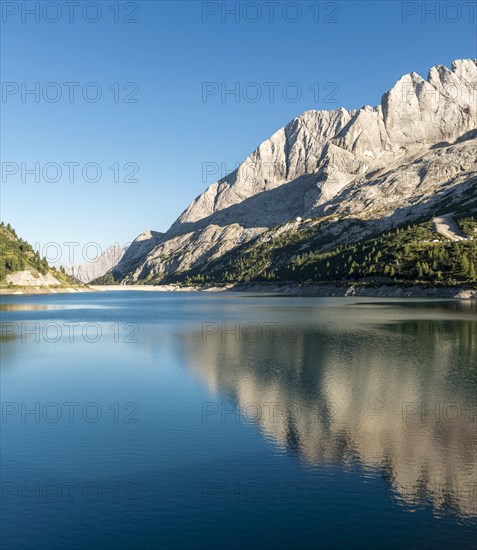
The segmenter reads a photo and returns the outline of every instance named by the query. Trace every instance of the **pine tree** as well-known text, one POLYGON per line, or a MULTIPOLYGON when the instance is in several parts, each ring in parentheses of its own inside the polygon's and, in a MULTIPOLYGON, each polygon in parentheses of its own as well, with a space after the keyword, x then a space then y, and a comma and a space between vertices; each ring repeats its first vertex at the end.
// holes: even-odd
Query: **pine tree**
POLYGON ((475 267, 474 262, 471 262, 470 264, 469 273, 469 277, 471 281, 475 281, 477 278, 476 268, 475 267))
POLYGON ((460 264, 461 274, 465 276, 466 276, 471 273, 470 272, 470 265, 469 261, 465 255, 463 253, 460 259, 460 264))

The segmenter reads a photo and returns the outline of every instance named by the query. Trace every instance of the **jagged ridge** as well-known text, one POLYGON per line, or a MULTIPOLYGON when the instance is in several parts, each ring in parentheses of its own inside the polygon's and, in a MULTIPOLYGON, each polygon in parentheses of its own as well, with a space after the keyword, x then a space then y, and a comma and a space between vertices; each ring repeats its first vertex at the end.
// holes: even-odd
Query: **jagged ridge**
POLYGON ((432 67, 426 81, 415 73, 403 76, 390 91, 384 94, 380 105, 348 111, 342 108, 331 111, 306 111, 263 143, 232 173, 213 184, 190 204, 165 235, 161 236, 150 250, 126 264, 122 261, 112 271, 116 278, 125 282, 155 280, 202 265, 257 237, 268 229, 296 218, 316 218, 331 214, 338 214, 337 224, 346 215, 368 220, 376 227, 393 227, 402 222, 403 212, 409 221, 434 208, 441 192, 475 184, 477 108, 476 94, 477 66, 475 59, 453 61, 451 69, 441 66, 432 67))

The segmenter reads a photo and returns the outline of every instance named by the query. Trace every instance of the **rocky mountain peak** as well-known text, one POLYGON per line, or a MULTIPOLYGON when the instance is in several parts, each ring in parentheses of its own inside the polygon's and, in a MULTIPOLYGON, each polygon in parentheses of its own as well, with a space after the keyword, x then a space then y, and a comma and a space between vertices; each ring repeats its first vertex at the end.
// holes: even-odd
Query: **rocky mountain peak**
POLYGON ((450 69, 440 64, 431 68, 427 80, 414 72, 402 76, 391 89, 383 95, 380 105, 352 110, 340 108, 329 111, 306 110, 258 146, 236 170, 211 185, 189 205, 164 236, 146 232, 136 239, 118 266, 118 271, 132 280, 185 270, 219 256, 274 226, 299 218, 312 218, 342 211, 359 216, 373 212, 376 217, 388 216, 400 205, 430 200, 441 186, 455 184, 472 173, 475 166, 475 151, 469 143, 459 147, 444 149, 464 139, 469 140, 477 126, 477 64, 474 59, 455 60, 450 69), (435 176, 436 166, 445 165, 444 151, 458 163, 459 156, 466 159, 463 173, 451 169, 452 177, 442 167, 435 176), (421 161, 423 169, 416 175, 414 169, 421 161), (426 174, 433 170, 432 181, 427 181, 426 174), (391 176, 393 183, 383 180, 391 176))

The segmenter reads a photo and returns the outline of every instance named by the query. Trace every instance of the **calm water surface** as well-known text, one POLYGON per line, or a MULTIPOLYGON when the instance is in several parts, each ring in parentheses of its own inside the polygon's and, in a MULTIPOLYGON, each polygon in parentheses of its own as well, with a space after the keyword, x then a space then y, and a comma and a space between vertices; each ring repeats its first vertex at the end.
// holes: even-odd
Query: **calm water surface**
POLYGON ((469 302, 377 299, 252 296, 241 294, 188 294, 123 291, 72 295, 12 296, 2 298, 1 387, 2 409, 1 429, 2 549, 234 548, 352 548, 421 549, 475 548, 477 530, 476 355, 476 305, 469 302))

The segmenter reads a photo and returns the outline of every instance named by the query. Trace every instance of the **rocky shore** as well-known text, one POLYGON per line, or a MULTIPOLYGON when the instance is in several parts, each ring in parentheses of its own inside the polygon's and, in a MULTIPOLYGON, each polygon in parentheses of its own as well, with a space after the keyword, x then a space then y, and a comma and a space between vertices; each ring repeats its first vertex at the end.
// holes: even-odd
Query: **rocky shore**
POLYGON ((412 286, 390 285, 370 286, 356 285, 342 286, 328 285, 310 285, 302 286, 298 285, 260 284, 248 284, 230 286, 226 290, 253 292, 258 292, 278 294, 298 295, 332 297, 350 297, 354 296, 373 297, 418 297, 441 298, 477 299, 477 288, 449 287, 436 287, 412 286))
POLYGON ((477 299, 477 288, 463 287, 436 287, 389 285, 370 286, 358 285, 341 286, 329 285, 309 285, 261 283, 244 283, 235 285, 201 287, 172 285, 119 285, 89 286, 92 291, 126 291, 130 290, 139 291, 182 292, 222 292, 226 291, 237 292, 243 292, 331 297, 350 297, 354 296, 373 297, 418 297, 441 298, 477 299))
POLYGON ((234 285, 200 287, 172 285, 95 285, 77 287, 54 287, 40 286, 14 287, 10 288, 6 287, 0 288, 0 295, 23 295, 92 292, 127 291, 172 292, 244 292, 270 294, 327 297, 392 297, 411 298, 416 297, 460 299, 477 299, 477 288, 463 287, 436 287, 389 285, 370 286, 358 285, 341 286, 329 285, 313 285, 258 283, 245 283, 234 285))

